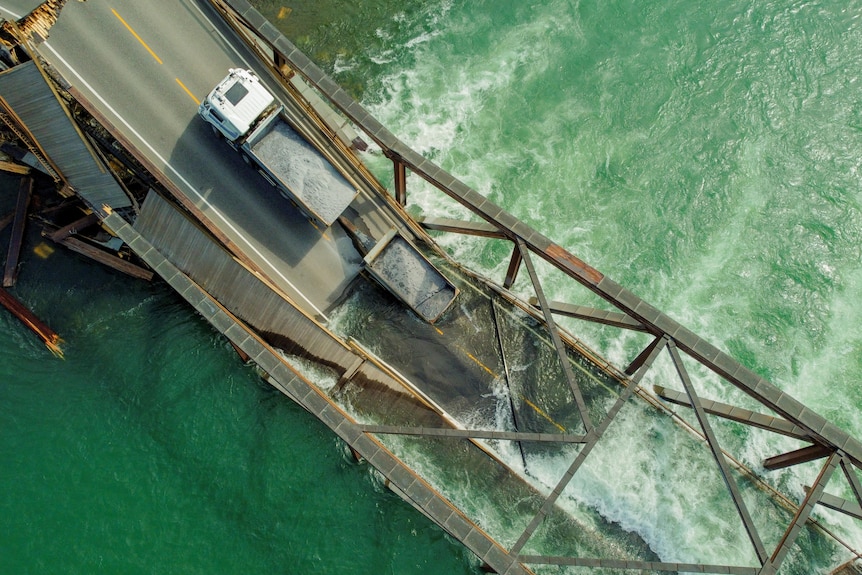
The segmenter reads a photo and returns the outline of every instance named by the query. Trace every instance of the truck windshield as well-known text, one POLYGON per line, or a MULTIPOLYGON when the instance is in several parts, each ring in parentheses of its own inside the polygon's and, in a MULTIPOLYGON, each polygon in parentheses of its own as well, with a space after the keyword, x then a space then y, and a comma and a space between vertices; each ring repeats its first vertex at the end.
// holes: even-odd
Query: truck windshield
POLYGON ((235 82, 227 91, 225 94, 226 99, 234 106, 237 106, 240 101, 248 94, 248 89, 239 82, 235 82))

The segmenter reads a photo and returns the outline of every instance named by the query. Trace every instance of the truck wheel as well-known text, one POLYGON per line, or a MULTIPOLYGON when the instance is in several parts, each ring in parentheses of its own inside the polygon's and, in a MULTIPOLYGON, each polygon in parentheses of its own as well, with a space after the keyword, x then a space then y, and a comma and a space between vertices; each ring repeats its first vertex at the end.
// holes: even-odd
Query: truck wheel
POLYGON ((211 125, 211 128, 217 140, 220 140, 224 138, 224 137, 220 130, 219 130, 214 126, 211 125))
POLYGON ((251 159, 246 152, 241 152, 241 155, 240 153, 242 159, 247 165, 252 166, 254 165, 251 159))

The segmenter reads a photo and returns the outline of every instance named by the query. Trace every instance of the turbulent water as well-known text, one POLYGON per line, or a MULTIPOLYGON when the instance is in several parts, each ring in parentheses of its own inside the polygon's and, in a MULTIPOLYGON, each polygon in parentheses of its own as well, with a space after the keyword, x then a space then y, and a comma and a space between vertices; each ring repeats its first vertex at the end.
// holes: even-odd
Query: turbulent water
MULTIPOLYGON (((855 436, 862 437, 862 388, 860 154, 862 147, 862 2, 720 2, 515 1, 331 2, 258 4, 397 135, 523 220, 728 352, 855 436)), ((0 316, 0 573, 475 573, 477 560, 385 490, 368 467, 354 464, 325 427, 259 382, 219 336, 164 287, 140 285, 59 252, 42 259, 33 253, 41 240, 31 232, 17 294, 65 338, 66 360, 56 360, 6 313, 0 316)), ((698 489, 684 472, 671 477, 621 477, 613 454, 625 455, 624 428, 618 451, 592 462, 590 482, 608 485, 591 504, 639 529, 657 553, 671 553, 675 539, 654 533, 652 522, 661 521, 705 545, 717 534, 660 505, 663 490, 698 489), (622 486, 646 495, 640 515, 622 512, 623 502, 609 494, 622 486)), ((494 277, 502 278, 510 253, 505 245, 445 236, 439 240, 460 259, 494 277)), ((628 358, 641 342, 609 330, 568 325, 612 360, 628 358)), ((462 212, 415 177, 407 179, 413 211, 460 216, 462 212)), ((807 560, 792 557, 781 573, 823 572, 841 558, 829 545, 814 545, 807 560)), ((779 447, 756 435, 737 437, 745 461, 756 463, 779 447)), ((553 299, 595 303, 572 284, 549 274, 545 288, 553 299)), ((776 475, 775 481, 799 498, 811 468, 776 475)), ((817 513, 859 549, 862 529, 817 513)), ((2 214, 11 209, 14 180, 3 180, 2 214)), ((713 382, 704 394, 730 402, 737 397, 713 382)), ((387 162, 371 156, 374 167, 387 179, 387 162)))

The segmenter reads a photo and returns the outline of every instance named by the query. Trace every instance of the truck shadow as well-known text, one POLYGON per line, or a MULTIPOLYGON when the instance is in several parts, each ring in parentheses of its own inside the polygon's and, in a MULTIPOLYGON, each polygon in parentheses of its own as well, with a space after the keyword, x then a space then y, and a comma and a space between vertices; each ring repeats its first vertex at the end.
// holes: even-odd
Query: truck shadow
POLYGON ((361 259, 352 242, 338 225, 323 230, 312 223, 254 168, 246 164, 237 152, 215 136, 209 125, 195 115, 177 141, 170 156, 168 172, 183 174, 178 183, 198 210, 233 243, 236 249, 258 265, 273 282, 293 285, 292 291, 304 293, 320 310, 327 309, 343 296, 343 292, 360 271, 361 259))

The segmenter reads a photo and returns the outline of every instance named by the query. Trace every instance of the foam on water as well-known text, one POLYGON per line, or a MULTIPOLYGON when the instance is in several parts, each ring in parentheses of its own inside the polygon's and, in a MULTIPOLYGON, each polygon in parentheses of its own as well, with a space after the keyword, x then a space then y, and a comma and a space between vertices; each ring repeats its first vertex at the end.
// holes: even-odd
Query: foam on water
MULTIPOLYGON (((857 437, 862 435, 859 293, 862 216, 860 158, 862 117, 855 98, 862 59, 858 1, 754 6, 743 1, 696 7, 685 3, 549 2, 537 3, 476 3, 450 9, 444 21, 414 21, 413 33, 388 46, 385 61, 376 71, 381 89, 364 97, 375 116, 402 138, 473 187, 727 351, 857 437)), ((671 477, 661 487, 649 473, 634 474, 646 483, 637 489, 620 479, 614 464, 632 452, 624 442, 608 461, 594 460, 583 492, 599 494, 588 503, 642 534, 662 557, 674 557, 673 541, 684 540, 694 554, 719 559, 709 541, 724 528, 664 510, 662 490, 686 489, 696 501, 709 501, 709 495, 686 477, 671 477), (655 534, 650 525, 657 516, 680 526, 671 536, 655 534), (642 503, 625 512, 618 493, 636 493, 642 503)), ((451 252, 492 277, 502 278, 510 251, 453 235, 440 238, 451 252)), ((614 361, 629 359, 644 345, 641 337, 563 322, 614 361)), ((791 440, 733 429, 721 431, 755 469, 764 457, 797 447, 791 440)), ((463 211, 415 178, 407 186, 413 210, 463 218, 463 211)), ((544 288, 552 298, 581 304, 585 297, 570 281, 548 274, 544 288)), ((811 469, 804 466, 768 475, 799 498, 802 484, 811 482, 811 469)), ((714 377, 698 377, 701 394, 745 405, 746 399, 714 377)), ((850 541, 862 541, 860 526, 820 513, 850 541)), ((671 372, 657 369, 649 379, 663 385, 676 381, 671 372)), ((812 565, 797 557, 784 570, 802 573, 812 565)))

